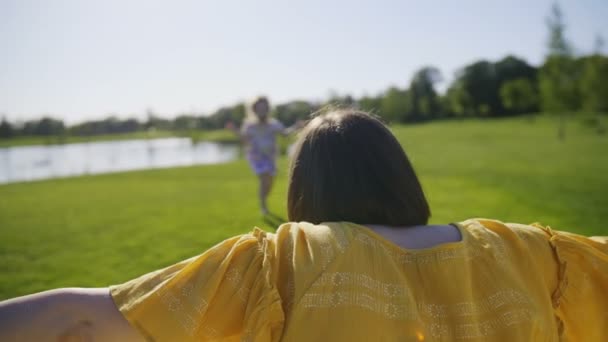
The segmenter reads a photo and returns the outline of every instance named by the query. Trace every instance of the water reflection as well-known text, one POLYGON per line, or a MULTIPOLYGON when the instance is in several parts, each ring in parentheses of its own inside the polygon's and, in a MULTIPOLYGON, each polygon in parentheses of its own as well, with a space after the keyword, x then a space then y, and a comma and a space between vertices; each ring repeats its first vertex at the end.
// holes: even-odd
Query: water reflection
POLYGON ((142 169, 220 163, 235 160, 238 156, 238 146, 207 142, 192 143, 190 139, 184 138, 168 138, 164 139, 136 140, 41 146, 31 146, 4 148, 0 148, 0 183, 5 183, 89 174, 94 174, 142 169))

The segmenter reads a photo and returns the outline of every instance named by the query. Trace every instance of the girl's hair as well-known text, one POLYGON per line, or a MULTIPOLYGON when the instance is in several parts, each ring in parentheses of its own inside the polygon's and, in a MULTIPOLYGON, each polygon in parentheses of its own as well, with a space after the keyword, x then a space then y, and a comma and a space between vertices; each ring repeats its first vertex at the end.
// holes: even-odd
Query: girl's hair
POLYGON ((267 97, 263 96, 259 96, 246 103, 245 108, 245 122, 250 123, 257 123, 260 121, 258 116, 256 115, 255 111, 255 107, 258 103, 263 102, 265 102, 268 106, 269 111, 267 115, 270 116, 270 103, 267 97))
POLYGON ((426 225, 430 216, 430 210, 421 186, 413 168, 400 144, 386 126, 376 117, 361 111, 340 109, 314 117, 303 130, 295 147, 295 151, 290 168, 288 196, 288 216, 290 221, 306 221, 316 224, 323 222, 347 221, 363 224, 379 224, 391 226, 403 226, 426 225))

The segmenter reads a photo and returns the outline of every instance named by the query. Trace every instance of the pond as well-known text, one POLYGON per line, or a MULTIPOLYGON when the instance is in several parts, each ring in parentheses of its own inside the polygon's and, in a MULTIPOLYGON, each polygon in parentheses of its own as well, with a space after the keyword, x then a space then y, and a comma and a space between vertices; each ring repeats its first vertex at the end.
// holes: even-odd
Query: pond
POLYGON ((231 144, 223 144, 211 142, 200 142, 194 143, 188 138, 164 138, 162 139, 112 141, 58 145, 27 146, 0 148, 0 183, 7 183, 92 174, 97 174, 124 171, 181 166, 222 163, 237 159, 239 155, 239 146, 231 144))

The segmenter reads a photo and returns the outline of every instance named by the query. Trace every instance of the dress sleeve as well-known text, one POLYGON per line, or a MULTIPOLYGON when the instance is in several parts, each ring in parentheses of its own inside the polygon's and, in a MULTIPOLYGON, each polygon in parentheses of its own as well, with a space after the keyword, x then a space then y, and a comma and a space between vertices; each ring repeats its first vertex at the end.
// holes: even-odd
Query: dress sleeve
POLYGON ((585 237, 580 235, 564 232, 554 231, 549 228, 544 229, 551 235, 550 242, 559 265, 558 280, 558 286, 553 294, 553 303, 556 315, 559 321, 562 338, 567 341, 608 341, 608 237, 585 237))
POLYGON ((267 253, 268 241, 262 231, 257 230, 251 233, 226 240, 202 254, 157 271, 149 273, 120 285, 110 286, 110 292, 117 307, 125 317, 147 340, 154 341, 278 341, 282 333, 284 317, 280 297, 271 279, 271 253, 267 253))

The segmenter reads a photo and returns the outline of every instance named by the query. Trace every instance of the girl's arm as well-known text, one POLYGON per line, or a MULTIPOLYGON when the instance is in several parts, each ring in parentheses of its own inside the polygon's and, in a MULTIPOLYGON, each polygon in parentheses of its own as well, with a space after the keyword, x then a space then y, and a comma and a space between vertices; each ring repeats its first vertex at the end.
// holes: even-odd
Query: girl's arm
POLYGON ((225 129, 231 130, 241 141, 243 144, 247 143, 247 138, 242 132, 242 131, 237 128, 232 121, 228 121, 225 125, 225 129))
POLYGON ((0 302, 0 341, 144 341, 143 337, 130 325, 116 307, 110 295, 108 288, 64 288, 37 293, 0 302))

